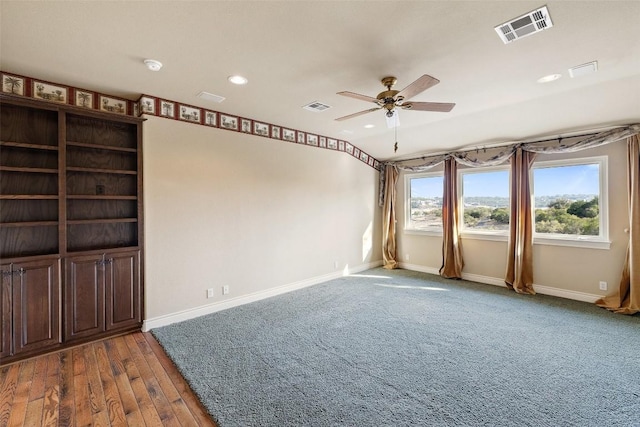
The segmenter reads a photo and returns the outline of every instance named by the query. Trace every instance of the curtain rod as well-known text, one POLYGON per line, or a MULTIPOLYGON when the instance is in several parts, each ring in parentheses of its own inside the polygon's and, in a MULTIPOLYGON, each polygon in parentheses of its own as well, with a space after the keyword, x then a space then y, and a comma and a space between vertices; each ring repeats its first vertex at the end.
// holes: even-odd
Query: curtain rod
POLYGON ((408 162, 416 160, 423 160, 432 157, 449 154, 455 152, 460 152, 477 151, 483 149, 487 149, 511 146, 516 146, 520 144, 532 144, 564 139, 586 137, 596 135, 601 132, 621 127, 630 126, 628 125, 623 125, 619 126, 612 126, 598 129, 597 131, 592 131, 588 133, 565 136, 550 137, 545 139, 515 142, 504 143, 500 143, 493 145, 487 145, 480 147, 470 148, 472 147, 463 148, 458 150, 454 150, 438 152, 411 158, 381 162, 382 163, 393 163, 408 162))

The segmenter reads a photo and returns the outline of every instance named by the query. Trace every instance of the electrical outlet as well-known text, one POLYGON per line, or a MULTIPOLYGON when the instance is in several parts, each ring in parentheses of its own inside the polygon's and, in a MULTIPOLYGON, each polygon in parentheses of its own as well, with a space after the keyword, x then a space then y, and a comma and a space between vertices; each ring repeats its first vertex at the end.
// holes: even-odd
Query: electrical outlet
POLYGON ((209 288, 208 290, 207 288, 207 298, 213 298, 214 296, 214 290, 213 288, 209 288))
POLYGON ((339 265, 338 261, 334 261, 334 268, 337 269, 339 265))
POLYGON ((405 261, 409 261, 410 260, 410 256, 407 252, 405 255, 405 261))
POLYGON ((225 295, 229 294, 229 287, 228 285, 224 285, 222 291, 223 295, 225 295))
POLYGON ((605 291, 608 289, 608 283, 605 281, 600 281, 599 284, 599 289, 605 291))

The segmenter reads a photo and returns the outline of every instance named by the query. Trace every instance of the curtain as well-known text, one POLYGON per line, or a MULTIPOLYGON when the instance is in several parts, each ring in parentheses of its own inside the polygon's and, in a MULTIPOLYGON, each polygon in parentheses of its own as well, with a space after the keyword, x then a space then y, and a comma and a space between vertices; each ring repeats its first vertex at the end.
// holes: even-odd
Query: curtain
POLYGON ((443 244, 442 249, 443 263, 439 271, 440 275, 446 278, 462 278, 462 269, 464 265, 460 243, 459 232, 459 216, 457 190, 457 167, 456 160, 450 156, 445 162, 443 201, 442 215, 443 227, 443 244))
POLYGON ((394 165, 388 164, 384 166, 384 173, 385 177, 384 184, 383 210, 382 214, 383 230, 382 241, 383 267, 389 269, 394 269, 398 267, 396 245, 396 217, 395 213, 396 195, 396 185, 398 178, 398 170, 394 165))
POLYGON ((533 238, 532 219, 531 190, 530 185, 530 169, 536 154, 517 148, 512 160, 511 175, 511 192, 510 227, 508 249, 507 270, 505 280, 508 287, 519 293, 534 294, 533 285, 532 236, 533 238))
POLYGON ((630 237, 620 283, 618 290, 613 294, 598 300, 595 304, 618 313, 631 315, 640 312, 640 138, 636 135, 627 139, 628 151, 628 194, 630 226, 629 231, 630 237))

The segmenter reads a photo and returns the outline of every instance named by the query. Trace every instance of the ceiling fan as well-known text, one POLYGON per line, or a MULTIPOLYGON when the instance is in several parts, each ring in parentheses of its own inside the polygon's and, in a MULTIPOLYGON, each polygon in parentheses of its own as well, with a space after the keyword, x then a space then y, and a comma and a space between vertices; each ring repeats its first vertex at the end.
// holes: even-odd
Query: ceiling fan
POLYGON ((425 74, 399 92, 391 88, 396 84, 397 79, 391 76, 382 78, 381 83, 388 89, 379 93, 376 98, 347 91, 338 92, 337 94, 357 99, 375 103, 376 107, 334 119, 337 121, 341 121, 353 118, 370 112, 385 109, 386 118, 393 118, 396 107, 409 110, 441 112, 450 112, 456 103, 418 102, 407 102, 407 100, 433 86, 441 82, 437 79, 425 74))

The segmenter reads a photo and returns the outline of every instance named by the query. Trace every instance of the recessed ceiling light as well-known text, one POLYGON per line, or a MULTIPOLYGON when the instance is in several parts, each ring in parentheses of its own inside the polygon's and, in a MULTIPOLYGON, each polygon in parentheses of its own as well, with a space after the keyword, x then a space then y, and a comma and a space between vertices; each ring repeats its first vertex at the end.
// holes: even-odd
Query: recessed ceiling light
POLYGON ((376 126, 372 124, 368 124, 363 127, 369 129, 371 128, 373 128, 376 126))
POLYGON ((144 62, 148 69, 152 71, 159 71, 162 67, 162 63, 156 60, 150 59, 145 59, 144 62))
POLYGON ((557 80, 563 76, 560 74, 551 74, 546 76, 545 76, 538 79, 537 82, 540 83, 544 83, 551 82, 557 80))
POLYGON ((248 79, 242 76, 238 75, 233 75, 228 77, 229 82, 230 82, 237 85, 243 85, 248 83, 248 79))

